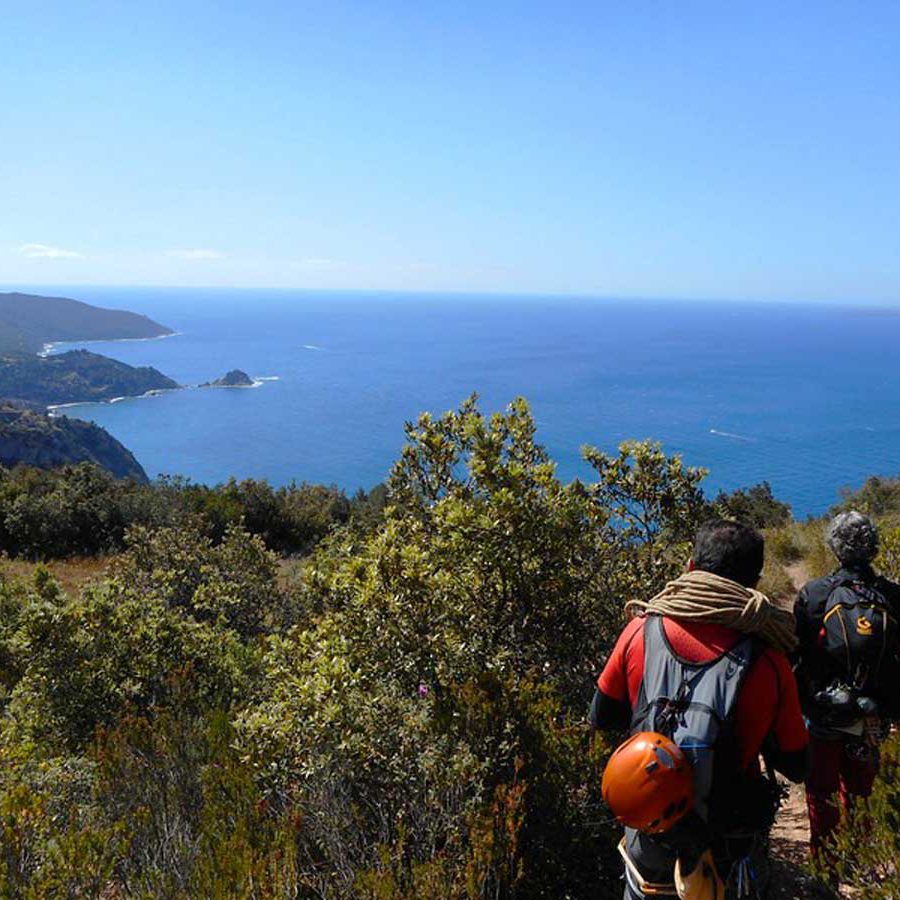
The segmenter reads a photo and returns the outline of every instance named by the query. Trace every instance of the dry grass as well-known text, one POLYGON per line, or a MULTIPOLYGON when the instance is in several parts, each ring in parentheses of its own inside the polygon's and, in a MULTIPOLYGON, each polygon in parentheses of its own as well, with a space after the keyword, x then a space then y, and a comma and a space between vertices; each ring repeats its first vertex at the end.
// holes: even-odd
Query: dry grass
MULTIPOLYGON (((77 593, 84 585, 103 579, 111 563, 116 557, 112 555, 99 557, 83 557, 39 563, 18 559, 13 559, 0 555, 0 578, 24 581, 31 580, 36 569, 40 566, 47 568, 67 594, 77 593)), ((284 589, 289 589, 296 584, 302 560, 287 558, 279 560, 279 582, 284 589)))
POLYGON ((56 560, 45 563, 37 563, 16 559, 0 558, 0 577, 26 581, 32 579, 35 571, 40 565, 46 568, 67 594, 77 593, 84 585, 102 578, 114 556, 105 556, 56 560))

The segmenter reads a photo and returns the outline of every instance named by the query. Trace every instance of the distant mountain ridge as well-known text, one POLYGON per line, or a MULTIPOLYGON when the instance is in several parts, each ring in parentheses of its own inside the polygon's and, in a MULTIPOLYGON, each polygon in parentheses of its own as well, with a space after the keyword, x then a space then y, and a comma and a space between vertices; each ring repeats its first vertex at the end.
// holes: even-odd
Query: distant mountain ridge
POLYGON ((0 465, 10 467, 21 465, 49 468, 81 462, 92 462, 103 467, 116 476, 131 478, 140 483, 148 482, 146 473, 130 451, 103 429, 92 423, 65 417, 54 417, 11 403, 0 401, 0 465))
POLYGON ((119 397, 138 396, 154 390, 169 390, 179 388, 178 384, 152 367, 134 367, 113 359, 84 350, 75 350, 44 357, 13 354, 0 357, 0 398, 43 405, 112 400, 119 397))
POLYGON ((0 294, 0 353, 38 353, 46 343, 69 341, 140 339, 159 337, 175 333, 171 329, 143 315, 127 311, 102 308, 68 298, 42 296, 14 292, 0 294))

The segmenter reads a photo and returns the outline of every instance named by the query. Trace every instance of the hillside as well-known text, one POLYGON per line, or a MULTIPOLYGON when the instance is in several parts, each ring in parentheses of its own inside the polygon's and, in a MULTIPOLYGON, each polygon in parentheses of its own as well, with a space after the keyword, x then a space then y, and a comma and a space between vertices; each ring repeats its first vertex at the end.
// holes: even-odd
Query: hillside
POLYGON ((150 338, 173 334, 172 330, 142 315, 131 312, 101 308, 68 298, 46 297, 21 293, 0 293, 0 352, 13 353, 35 353, 40 351, 45 343, 63 341, 150 338))
POLYGON ((142 483, 148 482, 146 474, 131 452, 99 426, 85 421, 63 417, 51 417, 35 411, 0 401, 0 465, 11 467, 18 464, 46 468, 87 461, 95 463, 118 477, 128 477, 142 483))
POLYGON ((117 397, 138 396, 152 390, 165 390, 177 388, 178 384, 152 367, 133 367, 119 361, 83 350, 76 350, 46 357, 10 355, 0 357, 0 397, 42 405, 70 403, 84 401, 106 401, 117 397))

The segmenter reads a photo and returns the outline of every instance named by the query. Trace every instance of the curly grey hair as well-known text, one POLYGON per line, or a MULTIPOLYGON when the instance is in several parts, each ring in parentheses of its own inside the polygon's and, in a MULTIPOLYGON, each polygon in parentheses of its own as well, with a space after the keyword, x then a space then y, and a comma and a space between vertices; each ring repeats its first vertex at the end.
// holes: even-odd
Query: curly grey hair
POLYGON ((842 564, 868 563, 877 555, 879 540, 877 529, 868 517, 855 510, 838 514, 828 525, 825 532, 825 541, 842 564))

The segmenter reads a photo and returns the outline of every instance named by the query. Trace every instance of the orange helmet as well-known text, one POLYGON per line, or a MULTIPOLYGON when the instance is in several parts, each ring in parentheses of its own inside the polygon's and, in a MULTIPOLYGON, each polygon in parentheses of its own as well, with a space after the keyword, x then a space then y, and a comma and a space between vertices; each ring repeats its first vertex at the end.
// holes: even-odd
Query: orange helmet
POLYGON ((617 748, 609 759, 602 778, 602 795, 619 821, 625 825, 649 834, 665 832, 693 808, 693 775, 690 763, 681 750, 672 740, 661 734, 653 732, 640 732, 631 737, 617 748))

